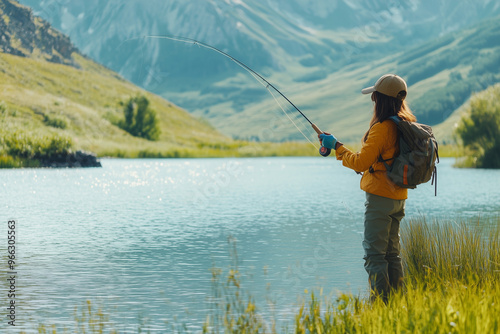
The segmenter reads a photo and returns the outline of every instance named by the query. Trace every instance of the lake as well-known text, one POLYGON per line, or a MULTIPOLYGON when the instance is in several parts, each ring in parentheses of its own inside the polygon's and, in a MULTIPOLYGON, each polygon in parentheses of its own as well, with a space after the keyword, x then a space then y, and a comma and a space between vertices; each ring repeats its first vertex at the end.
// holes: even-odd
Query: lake
MULTIPOLYGON (((7 220, 16 219, 16 326, 34 334, 39 323, 70 329, 75 322, 75 307, 82 308, 88 300, 108 314, 120 333, 136 333, 139 327, 161 334, 166 322, 184 324, 195 332, 205 320, 213 290, 211 286, 211 267, 227 268, 231 262, 229 236, 235 240, 244 288, 256 298, 258 306, 267 314, 272 311, 265 299, 273 300, 275 305, 273 317, 281 324, 293 319, 291 315, 308 292, 322 288, 325 295, 347 292, 363 295, 367 294, 367 276, 363 267, 362 235, 365 194, 359 188, 359 176, 332 158, 298 158, 134 160, 104 159, 100 169, 36 169, 0 170, 2 215, 0 251, 2 255, 1 328, 7 328, 7 220)), ((498 219, 500 210, 500 170, 457 169, 452 167, 454 159, 442 159, 438 167, 438 196, 434 198, 434 187, 428 183, 410 191, 406 207, 407 218, 420 217, 460 220, 471 218, 498 219)))

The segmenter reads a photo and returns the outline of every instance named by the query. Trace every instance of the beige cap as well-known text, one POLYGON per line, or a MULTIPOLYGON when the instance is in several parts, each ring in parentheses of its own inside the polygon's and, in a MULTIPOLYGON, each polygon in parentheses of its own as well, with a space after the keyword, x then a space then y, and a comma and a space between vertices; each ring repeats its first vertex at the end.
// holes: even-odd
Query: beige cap
POLYGON ((407 86, 405 81, 400 77, 394 74, 386 74, 379 78, 375 84, 375 85, 371 87, 365 88, 361 91, 364 94, 368 94, 372 93, 376 91, 385 95, 389 96, 403 100, 406 96, 407 90, 407 86), (399 94, 402 90, 406 94, 399 94))

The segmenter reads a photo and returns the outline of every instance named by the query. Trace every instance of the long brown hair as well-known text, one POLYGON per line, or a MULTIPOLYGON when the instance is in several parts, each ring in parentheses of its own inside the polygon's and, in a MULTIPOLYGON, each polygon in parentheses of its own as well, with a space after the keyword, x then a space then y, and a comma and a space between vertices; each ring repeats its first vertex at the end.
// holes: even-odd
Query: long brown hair
MULTIPOLYGON (((406 121, 416 122, 416 118, 405 101, 404 98, 406 96, 406 92, 402 91, 398 94, 402 99, 391 97, 376 91, 372 93, 372 99, 375 103, 374 108, 374 112, 372 118, 370 122, 370 128, 375 124, 383 121, 392 116, 398 116, 406 121)), ((363 141, 365 142, 368 138, 368 134, 370 130, 368 130, 365 135, 363 141)))

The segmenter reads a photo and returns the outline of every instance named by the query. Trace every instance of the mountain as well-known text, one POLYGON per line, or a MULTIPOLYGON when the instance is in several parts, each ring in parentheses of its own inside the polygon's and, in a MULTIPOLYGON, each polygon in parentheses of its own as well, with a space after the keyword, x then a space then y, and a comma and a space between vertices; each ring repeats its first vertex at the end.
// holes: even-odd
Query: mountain
POLYGON ((397 58, 397 71, 406 74, 408 83, 420 91, 420 96, 413 100, 415 108, 419 111, 419 117, 421 121, 432 124, 438 124, 447 119, 450 114, 459 107, 475 92, 481 91, 494 84, 500 82, 500 17, 493 18, 484 20, 463 30, 445 35, 431 42, 403 53, 397 58))
MULTIPOLYGON (((206 122, 190 114, 162 98, 136 86, 116 73, 80 54, 68 37, 51 28, 47 22, 33 15, 32 11, 12 0, 0 0, 0 22, 2 37, 0 57, 0 122, 3 130, 0 136, 0 166, 6 166, 15 152, 39 150, 43 146, 31 147, 34 143, 56 149, 58 145, 66 149, 71 142, 75 150, 81 149, 94 152, 101 156, 140 157, 234 156, 272 154, 282 150, 281 154, 290 154, 289 150, 277 145, 249 145, 245 142, 234 141, 217 131, 206 122), (148 99, 160 122, 161 134, 158 141, 152 141, 132 136, 116 125, 123 116, 124 105, 128 99, 136 96, 144 96, 148 99)), ((296 149, 303 149, 304 145, 290 145, 296 149)), ((306 148, 312 153, 311 147, 306 148)))
MULTIPOLYGON (((177 35, 198 39, 227 52, 264 75, 306 112, 315 122, 333 130, 338 129, 340 135, 351 140, 358 138, 365 129, 371 105, 358 96, 359 89, 386 71, 396 71, 406 78, 418 94, 410 94, 409 101, 415 103, 415 113, 424 121, 437 125, 451 111, 440 112, 439 116, 428 108, 421 96, 432 87, 442 89, 446 84, 445 71, 439 71, 441 64, 429 58, 432 54, 444 51, 440 46, 433 50, 433 43, 447 44, 443 38, 452 39, 476 24, 500 14, 500 4, 490 0, 466 1, 443 0, 438 2, 430 0, 395 1, 351 0, 328 1, 282 0, 153 0, 146 2, 137 0, 119 1, 22 0, 21 3, 31 6, 35 12, 69 35, 82 51, 142 87, 163 96, 198 116, 203 116, 225 134, 242 138, 262 138, 261 129, 269 127, 270 117, 280 111, 263 88, 232 62, 209 50, 168 40, 144 38, 145 35, 177 35), (410 57, 411 52, 428 64, 420 68, 420 74, 394 57, 410 57), (419 49, 429 51, 418 56, 419 49), (426 72, 435 72, 429 78, 426 72), (420 84, 427 81, 430 85, 420 84)), ((273 139, 299 139, 301 135, 292 127, 288 127, 273 139)), ((498 43, 491 40, 483 46, 482 56, 498 43)), ((463 64, 456 62, 458 74, 465 75, 463 64)), ((463 101, 467 99, 471 87, 463 90, 463 101)), ((439 104, 440 96, 433 96, 430 103, 439 104)), ((465 58, 471 62, 477 49, 465 58)), ((446 71, 454 67, 446 64, 446 71)))
POLYGON ((77 50, 68 37, 52 28, 48 22, 35 16, 25 7, 20 5, 16 2, 10 1, 0 1, 0 13, 3 17, 0 21, 0 51, 2 52, 24 57, 35 57, 46 60, 50 62, 70 65, 74 66, 76 65, 72 56, 77 50))
POLYGON ((288 58, 304 57, 303 62, 325 64, 338 68, 359 58, 370 59, 375 51, 383 55, 382 49, 398 50, 464 27, 500 13, 499 5, 492 0, 465 1, 444 0, 439 2, 428 0, 397 1, 349 0, 330 1, 320 0, 314 2, 302 0, 153 0, 146 2, 139 0, 80 1, 58 0, 22 0, 21 3, 32 7, 36 13, 50 22, 58 29, 69 35, 82 51, 111 69, 144 86, 151 84, 151 71, 175 76, 180 73, 199 76, 217 73, 222 69, 230 67, 211 59, 200 63, 193 61, 202 59, 179 45, 159 40, 126 41, 127 39, 156 34, 167 34, 198 39, 228 52, 259 70, 268 67, 277 70, 285 68, 288 58))

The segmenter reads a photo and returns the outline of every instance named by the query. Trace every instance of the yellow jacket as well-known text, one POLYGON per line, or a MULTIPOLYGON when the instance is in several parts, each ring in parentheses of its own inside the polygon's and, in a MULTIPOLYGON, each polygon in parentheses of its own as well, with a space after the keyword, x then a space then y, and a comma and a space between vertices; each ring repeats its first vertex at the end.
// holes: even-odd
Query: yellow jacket
MULTIPOLYGON (((399 152, 399 148, 396 124, 390 120, 386 120, 381 123, 374 124, 369 131, 367 141, 363 143, 360 153, 354 153, 348 149, 343 145, 336 150, 336 156, 338 160, 342 160, 343 165, 358 172, 364 172, 360 184, 361 189, 369 193, 380 196, 398 200, 407 199, 407 189, 399 187, 390 181, 385 173, 386 169, 383 163, 378 161, 380 154, 384 160, 393 158, 399 152), (372 167, 373 172, 368 171, 372 167)), ((391 166, 392 160, 386 162, 391 166)))

